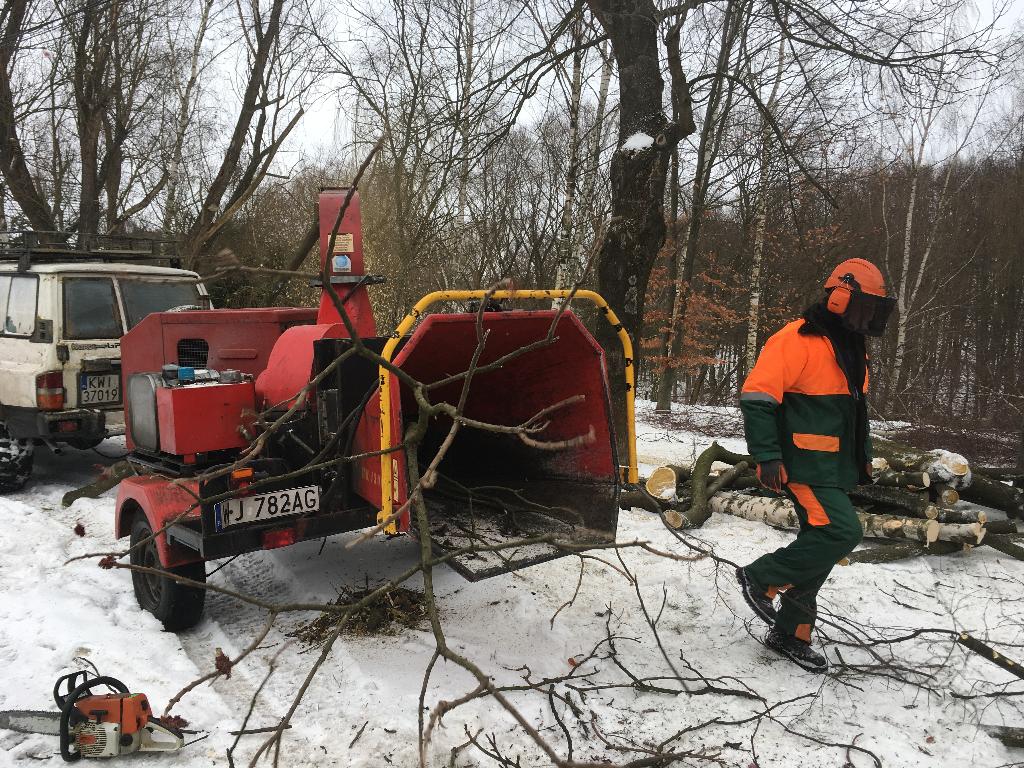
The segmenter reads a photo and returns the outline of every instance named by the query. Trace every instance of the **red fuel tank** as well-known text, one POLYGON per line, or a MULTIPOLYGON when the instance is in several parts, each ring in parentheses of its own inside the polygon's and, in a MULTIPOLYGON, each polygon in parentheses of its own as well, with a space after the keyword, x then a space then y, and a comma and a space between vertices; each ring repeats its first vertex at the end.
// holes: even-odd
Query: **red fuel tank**
POLYGON ((173 455, 186 456, 217 450, 246 447, 250 442, 241 434, 240 427, 253 420, 255 413, 255 385, 251 380, 235 383, 213 383, 161 388, 156 391, 159 431, 160 450, 173 455))

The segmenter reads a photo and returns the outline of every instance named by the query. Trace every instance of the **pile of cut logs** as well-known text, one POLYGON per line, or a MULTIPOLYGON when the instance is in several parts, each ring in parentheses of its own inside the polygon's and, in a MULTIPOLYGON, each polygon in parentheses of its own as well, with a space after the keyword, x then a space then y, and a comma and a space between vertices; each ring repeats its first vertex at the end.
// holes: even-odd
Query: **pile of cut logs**
MULTIPOLYGON (((972 467, 966 457, 943 450, 926 451, 875 437, 872 483, 855 487, 849 494, 864 528, 866 538, 886 545, 859 550, 849 557, 849 562, 885 562, 926 554, 947 554, 984 545, 1024 561, 1024 533, 1019 533, 1016 520, 1024 520, 1024 489, 1006 482, 1022 480, 1010 472, 972 467)), ((691 467, 668 465, 656 468, 642 484, 623 491, 621 507, 640 507, 661 515, 672 528, 697 528, 715 513, 733 515, 783 529, 798 529, 799 521, 792 501, 760 487, 755 475, 753 458, 731 452, 714 442, 691 467)))

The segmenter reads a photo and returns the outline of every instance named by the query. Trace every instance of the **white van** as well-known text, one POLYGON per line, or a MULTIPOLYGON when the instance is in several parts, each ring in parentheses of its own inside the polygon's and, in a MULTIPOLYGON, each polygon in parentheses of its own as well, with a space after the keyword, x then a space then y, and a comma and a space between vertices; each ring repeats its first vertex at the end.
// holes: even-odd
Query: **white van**
POLYGON ((61 443, 84 449, 96 446, 123 422, 119 338, 151 312, 210 308, 208 293, 195 272, 143 263, 108 263, 113 254, 91 253, 61 260, 61 254, 49 253, 46 258, 0 245, 0 411, 0 492, 20 489, 28 480, 32 467, 34 446, 40 443, 57 450, 61 443))

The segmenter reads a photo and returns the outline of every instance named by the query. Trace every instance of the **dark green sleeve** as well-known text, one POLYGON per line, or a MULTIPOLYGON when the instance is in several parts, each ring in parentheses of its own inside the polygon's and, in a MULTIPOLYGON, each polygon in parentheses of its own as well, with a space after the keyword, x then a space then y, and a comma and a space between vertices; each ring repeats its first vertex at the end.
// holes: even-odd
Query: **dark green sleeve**
POLYGON ((865 413, 864 436, 864 445, 865 461, 870 464, 873 458, 873 445, 870 430, 870 422, 865 413))
POLYGON ((744 429, 749 452, 759 464, 772 460, 781 460, 782 456, 777 425, 777 413, 780 406, 774 399, 766 395, 756 396, 761 393, 744 393, 739 401, 744 420, 744 429))

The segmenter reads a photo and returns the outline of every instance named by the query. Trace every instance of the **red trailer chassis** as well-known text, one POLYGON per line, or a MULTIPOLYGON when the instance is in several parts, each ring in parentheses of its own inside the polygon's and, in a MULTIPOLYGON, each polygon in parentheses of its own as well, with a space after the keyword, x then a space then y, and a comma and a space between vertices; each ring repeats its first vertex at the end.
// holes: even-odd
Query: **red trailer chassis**
MULTIPOLYGON (((151 570, 132 574, 138 601, 173 631, 193 625, 202 613, 204 589, 158 575, 163 571, 202 583, 207 561, 386 523, 388 532, 409 532, 407 463, 433 456, 450 429, 450 419, 434 418, 417 456, 395 446, 404 424, 418 415, 415 395, 375 361, 350 352, 354 342, 327 292, 317 313, 304 309, 210 310, 150 315, 121 340, 127 435, 132 461, 144 473, 121 482, 117 501, 116 536, 132 536, 132 561, 151 570)), ((557 404, 537 439, 564 445, 560 451, 539 450, 513 435, 463 427, 440 465, 443 481, 425 495, 431 530, 414 534, 429 535, 441 551, 456 553, 473 546, 552 533, 575 548, 615 538, 620 482, 636 480, 631 386, 627 403, 630 451, 622 468, 616 455, 604 353, 572 311, 486 311, 479 317, 487 338, 463 408, 466 419, 512 427, 557 404)), ((441 293, 423 300, 393 335, 378 338, 367 292, 356 194, 339 228, 333 255, 326 252, 345 192, 332 189, 321 194, 321 261, 362 343, 429 388, 432 402, 459 403, 466 371, 477 349, 478 315, 470 312, 422 315, 429 303, 482 297, 482 292, 441 293)), ((454 557, 451 565, 470 579, 486 577, 566 554, 566 548, 546 541, 501 554, 454 557)), ((498 298, 548 299, 566 292, 502 292, 498 298)), ((614 326, 618 320, 597 294, 584 294, 614 326)), ((629 337, 620 332, 632 384, 629 337)))

